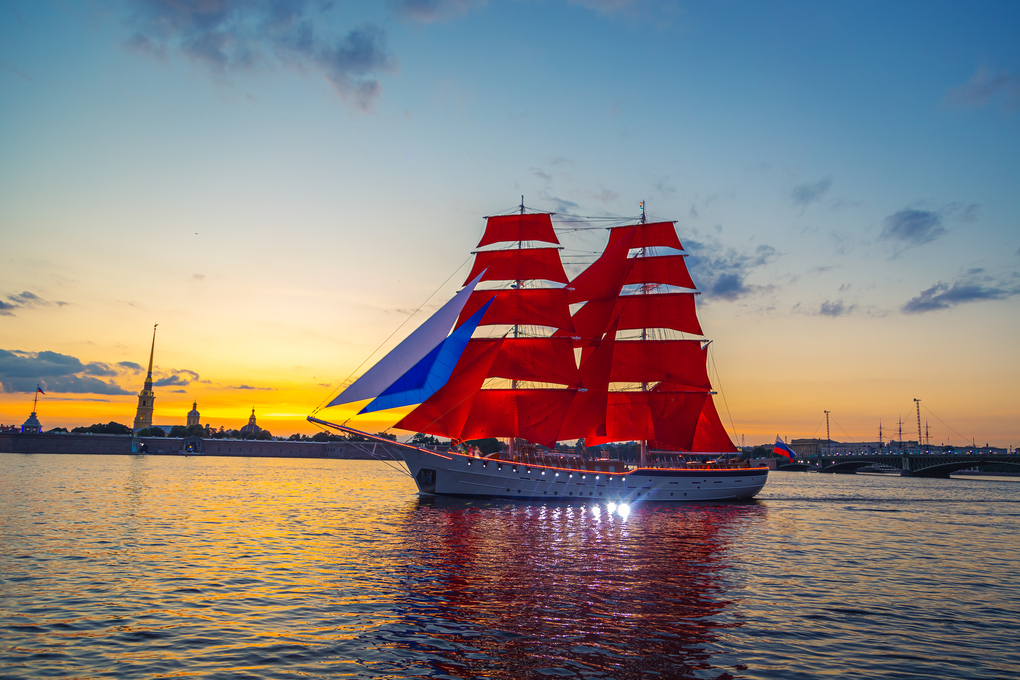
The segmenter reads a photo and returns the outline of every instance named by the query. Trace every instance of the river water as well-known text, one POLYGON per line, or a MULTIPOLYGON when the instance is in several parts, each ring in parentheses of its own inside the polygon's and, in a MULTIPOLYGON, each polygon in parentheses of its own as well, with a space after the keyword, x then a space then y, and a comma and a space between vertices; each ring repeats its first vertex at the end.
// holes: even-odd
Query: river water
POLYGON ((390 678, 1016 678, 1020 672, 1020 481, 982 479, 931 480, 895 477, 773 473, 756 501, 737 504, 638 504, 625 516, 591 504, 419 500, 410 479, 383 463, 370 461, 1 454, 0 459, 0 677, 27 677, 390 678))

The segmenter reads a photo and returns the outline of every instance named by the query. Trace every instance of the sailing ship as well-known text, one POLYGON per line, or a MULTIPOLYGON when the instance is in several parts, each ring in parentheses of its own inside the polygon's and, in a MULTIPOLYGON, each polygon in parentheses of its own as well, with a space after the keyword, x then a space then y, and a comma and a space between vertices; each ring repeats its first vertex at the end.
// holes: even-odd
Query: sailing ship
MULTIPOLYGON (((539 499, 586 499, 610 502, 735 500, 753 497, 766 484, 768 467, 752 467, 741 461, 719 417, 707 368, 708 346, 695 308, 696 287, 686 265, 686 255, 672 221, 648 222, 643 215, 627 224, 611 227, 604 251, 572 280, 567 277, 560 254, 562 248, 549 213, 524 211, 523 200, 518 213, 488 217, 463 289, 387 355, 333 399, 326 407, 371 400, 358 414, 414 405, 393 427, 451 439, 449 449, 401 444, 397 446, 421 494, 539 499), (637 441, 641 453, 634 463, 606 457, 607 446, 597 455, 586 455, 590 447, 637 441), (505 438, 505 448, 485 456, 461 444, 487 438, 505 438), (557 451, 556 443, 577 440, 581 453, 557 451)), ((311 415, 309 422, 373 440, 380 437, 311 415)))

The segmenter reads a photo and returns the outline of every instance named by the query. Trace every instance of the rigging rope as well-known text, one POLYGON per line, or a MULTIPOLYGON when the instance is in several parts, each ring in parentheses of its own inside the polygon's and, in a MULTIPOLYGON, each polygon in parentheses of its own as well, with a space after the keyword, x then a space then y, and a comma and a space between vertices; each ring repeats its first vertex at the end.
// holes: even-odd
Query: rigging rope
POLYGON ((446 280, 436 289, 385 339, 349 374, 347 378, 343 381, 324 399, 316 406, 310 415, 314 415, 326 407, 323 405, 332 400, 335 394, 348 385, 352 377, 374 356, 379 352, 381 348, 429 302, 471 259, 472 255, 469 255, 460 266, 456 268, 446 280))
POLYGON ((718 391, 723 400, 731 426, 733 432, 734 440, 738 440, 735 426, 728 405, 721 382, 721 378, 714 359, 714 349, 711 345, 709 348, 709 355, 715 375, 715 380, 719 387, 718 391))
POLYGON ((934 417, 941 423, 953 432, 959 436, 966 442, 967 438, 954 429, 943 421, 922 402, 921 404, 929 414, 930 413, 934 417))
MULTIPOLYGON (((372 451, 368 451, 369 455, 376 459, 376 460, 385 464, 392 469, 413 478, 408 469, 400 467, 399 465, 391 465, 391 461, 379 457, 372 451)), ((326 433, 327 428, 318 423, 313 423, 326 433)), ((358 443, 345 438, 346 439, 340 440, 349 443, 347 444, 358 443)))

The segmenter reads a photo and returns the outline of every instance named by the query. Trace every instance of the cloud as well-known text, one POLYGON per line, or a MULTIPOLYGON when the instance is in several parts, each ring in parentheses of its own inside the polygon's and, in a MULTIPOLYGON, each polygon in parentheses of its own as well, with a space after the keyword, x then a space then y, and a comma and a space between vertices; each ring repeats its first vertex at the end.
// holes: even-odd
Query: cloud
POLYGON ((795 204, 802 206, 806 206, 821 199, 832 185, 832 177, 826 177, 813 184, 806 183, 796 186, 791 192, 791 198, 795 204))
POLYGON ((950 308, 964 303, 987 300, 1001 300, 1020 294, 1020 286, 1009 286, 1002 282, 996 282, 989 277, 974 278, 974 274, 981 274, 984 270, 971 270, 965 278, 956 281, 951 285, 940 281, 907 302, 902 306, 901 311, 908 314, 922 313, 950 308), (989 282, 993 285, 983 285, 989 282))
POLYGON ((778 254, 774 248, 765 244, 759 245, 753 255, 739 252, 732 248, 725 247, 713 240, 698 241, 686 240, 684 247, 690 255, 688 262, 692 273, 699 288, 707 294, 706 302, 718 299, 733 301, 740 298, 774 290, 775 286, 759 286, 746 283, 746 279, 753 270, 771 262, 778 254))
POLYGON ((857 305, 845 305, 841 299, 833 302, 827 300, 821 304, 818 314, 824 316, 837 317, 851 314, 857 305))
MULTIPOLYGON (((401 19, 425 24, 449 20, 455 17, 465 15, 474 3, 472 0, 390 0, 389 5, 392 11, 401 19)), ((478 4, 485 4, 483 0, 478 4)))
POLYGON ((256 387, 243 384, 241 385, 236 385, 228 386, 228 389, 249 390, 261 390, 270 391, 276 388, 264 387, 256 387))
POLYGON ((978 69, 969 81, 964 85, 949 89, 944 99, 944 103, 949 106, 975 108, 987 106, 996 96, 1001 94, 1007 108, 1015 108, 1020 101, 1020 77, 1005 70, 995 73, 985 67, 978 69))
POLYGON ((0 350, 0 387, 5 392, 34 392, 37 384, 41 384, 47 392, 62 393, 88 393, 110 395, 126 395, 131 393, 111 382, 105 382, 94 375, 111 376, 116 374, 108 365, 95 362, 85 364, 75 357, 51 351, 33 352, 0 350))
POLYGON ((552 205, 552 212, 561 213, 572 213, 580 207, 577 203, 551 195, 546 192, 540 192, 540 199, 552 205))
POLYGON ((595 11, 601 14, 607 14, 627 9, 635 4, 635 0, 568 0, 568 4, 582 7, 589 10, 595 11))
POLYGON ((122 368, 133 371, 141 371, 143 367, 135 362, 123 361, 116 364, 122 368))
POLYGON ((199 374, 193 371, 185 369, 178 370, 176 369, 170 369, 163 377, 153 382, 153 387, 178 386, 183 386, 187 385, 191 382, 199 379, 199 374))
POLYGON ((933 241, 945 234, 946 230, 942 225, 942 218, 939 213, 921 210, 905 209, 885 218, 884 222, 885 226, 880 236, 881 239, 890 240, 910 246, 916 246, 933 241))
POLYGON ((0 315, 13 316, 13 310, 23 308, 27 309, 55 305, 59 307, 69 304, 62 301, 48 301, 29 291, 24 291, 19 293, 5 295, 9 302, 0 301, 0 315))
POLYGON ((235 3, 228 0, 136 0, 134 12, 128 21, 133 33, 127 45, 138 52, 160 59, 176 53, 203 65, 218 77, 226 78, 233 74, 278 66, 318 72, 329 82, 345 104, 360 111, 371 111, 382 93, 378 75, 396 68, 396 61, 388 52, 385 33, 380 27, 367 23, 352 29, 341 37, 322 35, 322 26, 327 25, 329 4, 304 0, 285 2, 273 0, 255 0, 235 3))

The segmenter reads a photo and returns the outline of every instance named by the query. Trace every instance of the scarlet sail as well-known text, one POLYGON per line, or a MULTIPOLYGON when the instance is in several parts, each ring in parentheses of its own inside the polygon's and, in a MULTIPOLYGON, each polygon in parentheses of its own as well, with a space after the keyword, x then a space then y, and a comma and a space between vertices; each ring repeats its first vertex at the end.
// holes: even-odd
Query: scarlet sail
POLYGON ((512 329, 498 338, 472 337, 450 382, 459 384, 459 389, 438 391, 396 426, 460 440, 487 437, 513 437, 553 445, 558 438, 564 416, 583 380, 575 362, 567 288, 549 286, 568 282, 557 247, 524 247, 525 242, 558 243, 548 213, 490 217, 478 247, 499 244, 502 249, 477 251, 469 281, 479 277, 482 282, 495 282, 503 288, 474 291, 462 309, 457 326, 474 316, 485 304, 489 305, 478 326, 483 327, 508 326, 512 329))
POLYGON ((557 247, 524 247, 527 242, 557 243, 548 215, 514 215, 489 218, 479 246, 498 245, 478 252, 469 277, 501 286, 473 291, 461 311, 457 328, 488 304, 475 333, 498 326, 512 328, 495 337, 472 337, 447 383, 396 425, 402 428, 463 440, 490 437, 522 438, 546 445, 583 436, 587 444, 639 440, 659 449, 728 452, 734 449, 712 401, 712 388, 706 366, 706 341, 669 334, 703 336, 695 305, 696 288, 685 263, 685 254, 672 222, 642 223, 611 229, 605 252, 568 284, 557 247), (572 316, 567 305, 581 303, 572 316))

